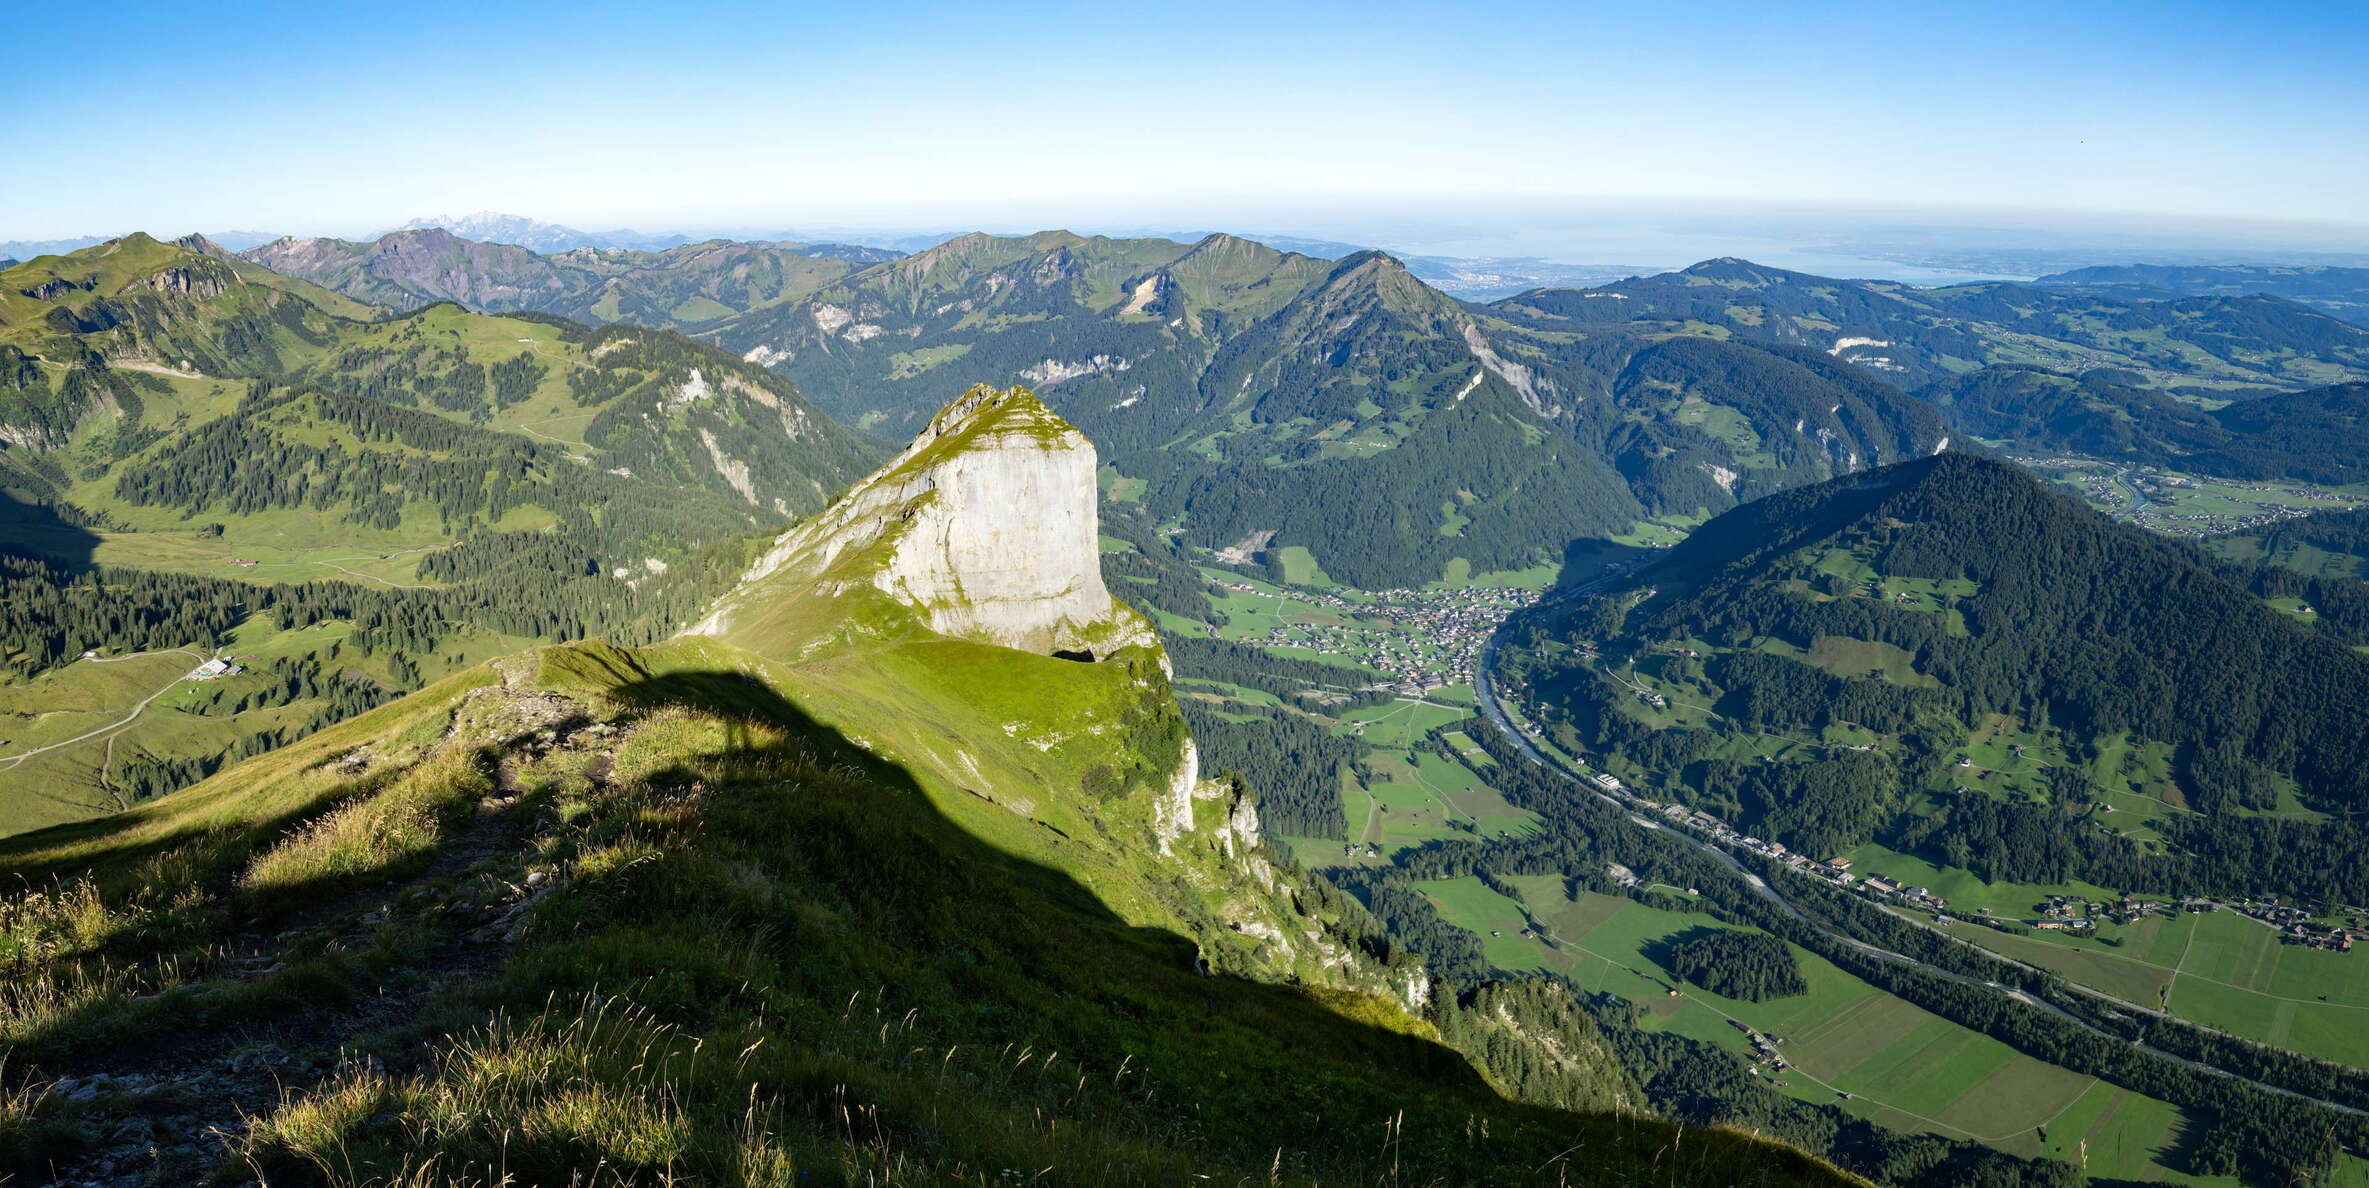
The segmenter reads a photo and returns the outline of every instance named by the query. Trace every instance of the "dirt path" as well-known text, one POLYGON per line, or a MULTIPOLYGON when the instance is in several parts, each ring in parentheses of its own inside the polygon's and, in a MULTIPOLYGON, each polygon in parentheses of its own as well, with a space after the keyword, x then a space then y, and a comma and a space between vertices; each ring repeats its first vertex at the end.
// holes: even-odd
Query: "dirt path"
MULTIPOLYGON (((392 588, 407 589, 434 589, 439 587, 425 584, 400 583, 375 575, 353 570, 335 561, 314 561, 313 564, 330 568, 354 577, 377 582, 392 588)), ((455 547, 460 541, 451 541, 432 545, 421 546, 372 557, 354 557, 339 559, 345 561, 389 560, 417 553, 431 552, 455 547)))
MULTIPOLYGON (((43 1062, 37 1070, 13 1063, 7 1072, 56 1082, 49 1092, 80 1104, 96 1143, 53 1170, 57 1182, 139 1186, 208 1182, 209 1168, 238 1168, 232 1145, 254 1118, 315 1090, 357 1064, 401 1075, 426 1051, 405 1033, 440 1002, 499 971, 521 938, 534 906, 562 885, 558 878, 520 875, 540 832, 557 823, 549 808, 526 796, 518 764, 531 753, 519 748, 499 761, 496 786, 440 843, 428 864, 395 880, 360 887, 266 924, 224 934, 204 955, 198 978, 179 991, 198 1003, 233 1001, 243 984, 270 983, 297 954, 359 954, 400 937, 392 967, 350 965, 347 977, 361 979, 350 996, 318 996, 299 1009, 231 1011, 216 1017, 195 1008, 181 1024, 43 1062), (392 1037, 374 1053, 363 1049, 373 1035, 392 1037)), ((605 784, 612 737, 597 728, 559 735, 549 746, 597 751, 586 775, 605 784)))
MULTIPOLYGON (((110 732, 128 728, 150 704, 190 678, 187 673, 183 673, 141 701, 121 720, 60 742, 47 745, 0 758, 0 769, 12 769, 30 757, 64 748, 110 732)), ((186 649, 169 649, 166 651, 186 651, 186 649)))

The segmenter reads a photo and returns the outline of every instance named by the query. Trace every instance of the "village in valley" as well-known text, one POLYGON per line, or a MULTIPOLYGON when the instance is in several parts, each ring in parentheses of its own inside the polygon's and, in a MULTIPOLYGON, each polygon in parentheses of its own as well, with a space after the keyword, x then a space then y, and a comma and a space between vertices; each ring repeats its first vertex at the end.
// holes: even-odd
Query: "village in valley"
POLYGON ((2176 473, 2149 466, 2134 466, 2075 456, 2059 457, 2012 457, 2013 461, 2063 485, 2090 506, 2110 516, 2172 536, 2198 540, 2223 534, 2258 530, 2316 513, 2351 508, 2364 502, 2357 488, 2332 489, 2318 484, 2290 481, 2265 482, 2176 473))
POLYGON ((1334 590, 1293 587, 1261 588, 1230 580, 1218 583, 1233 593, 1269 595, 1315 613, 1272 626, 1263 636, 1246 637, 1240 642, 1306 650, 1361 664, 1384 673, 1390 679, 1376 689, 1419 698, 1452 686, 1470 686, 1486 642, 1505 617, 1535 600, 1532 590, 1504 587, 1406 589, 1360 592, 1355 599, 1334 590))

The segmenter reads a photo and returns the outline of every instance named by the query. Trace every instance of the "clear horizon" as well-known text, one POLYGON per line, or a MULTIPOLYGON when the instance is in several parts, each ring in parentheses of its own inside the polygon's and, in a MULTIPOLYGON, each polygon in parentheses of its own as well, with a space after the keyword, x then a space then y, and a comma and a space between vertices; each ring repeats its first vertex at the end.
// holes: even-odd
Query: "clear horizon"
POLYGON ((1536 225, 1625 210, 1684 216, 1691 205, 1744 213, 1725 233, 1792 216, 2073 229, 2369 251, 2369 85, 2351 51, 2369 39, 2369 11, 2333 5, 2158 5, 2139 11, 1921 6, 1826 19, 1720 2, 1679 15, 1518 3, 1468 8, 1213 5, 1179 15, 1051 5, 1012 15, 919 4, 787 13, 736 3, 661 14, 617 7, 417 8, 400 23, 288 4, 217 6, 205 12, 134 2, 100 30, 66 9, 21 13, 21 38, 77 65, 73 87, 27 69, 1 83, 0 151, 41 178, 0 195, 0 241, 212 229, 354 235, 430 215, 494 209, 590 230, 825 225, 984 227, 1196 224, 1383 241, 1399 204, 1476 242, 1521 240, 1536 225))

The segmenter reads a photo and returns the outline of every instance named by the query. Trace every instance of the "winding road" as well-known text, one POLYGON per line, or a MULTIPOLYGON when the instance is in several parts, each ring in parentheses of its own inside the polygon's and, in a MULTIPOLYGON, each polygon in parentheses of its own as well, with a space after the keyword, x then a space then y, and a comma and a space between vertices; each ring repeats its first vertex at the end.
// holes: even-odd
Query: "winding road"
MULTIPOLYGON (((0 758, 0 769, 12 769, 31 757, 60 749, 125 728, 132 724, 150 704, 191 677, 184 672, 141 701, 121 720, 62 741, 0 758)), ((108 659, 93 659, 92 663, 112 663, 143 656, 170 653, 184 653, 197 658, 202 664, 208 657, 189 649, 163 649, 108 659)))
MULTIPOLYGON (((2060 1007, 2023 990, 1977 979, 1865 942, 1803 913, 1776 888, 1738 861, 1724 846, 1636 815, 1630 805, 1604 791, 1560 759, 1539 749, 1512 724, 1494 684, 1493 667, 1504 633, 1524 612, 1516 612, 1499 625, 1484 647, 1475 675, 1476 700, 1490 724, 1528 760, 1587 789, 1590 793, 1621 810, 1632 824, 1683 840, 1710 855, 1744 881, 1756 894, 1794 919, 1812 926, 1829 938, 1884 960, 1900 963, 1944 980, 1995 991, 2021 1004, 2044 1011, 2101 1038, 2130 1045, 2144 1054, 2205 1074, 2239 1080, 2263 1091, 2304 1101, 2353 1116, 2369 1116, 2365 1111, 2258 1081, 2117 1036, 2060 1007)), ((2073 991, 2121 1008, 2160 1018, 2170 1018, 2163 1011, 2133 1003, 2066 981, 2049 971, 2004 956, 1926 923, 1907 921, 2010 966, 2059 981, 2073 991)), ((1627 574, 1616 571, 1534 603, 1531 610, 1599 591, 1627 574)), ((2261 1047, 2270 1046, 2191 1023, 2205 1031, 2261 1047)))

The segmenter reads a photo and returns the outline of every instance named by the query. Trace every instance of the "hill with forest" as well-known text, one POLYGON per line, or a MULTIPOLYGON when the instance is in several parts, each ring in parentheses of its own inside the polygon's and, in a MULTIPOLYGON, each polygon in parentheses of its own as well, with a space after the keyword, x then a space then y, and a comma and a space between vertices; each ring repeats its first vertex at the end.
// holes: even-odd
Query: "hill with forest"
POLYGON ((1727 258, 1591 289, 1544 289, 1493 302, 1490 311, 1544 329, 1616 325, 1810 347, 1893 378, 1911 391, 1984 366, 2014 364, 2074 373, 2105 366, 2131 373, 2137 384, 2181 395, 2232 397, 2369 378, 2369 330, 2279 296, 2260 294, 2125 294, 1996 282, 1921 289, 1897 282, 1829 279, 1727 258))
POLYGON ((1942 382, 1927 391, 1954 427, 2018 451, 2077 454, 2247 480, 2279 478, 2334 485, 2356 483, 2369 476, 2369 384, 2354 382, 2266 396, 2209 410, 2124 381, 2132 377, 2111 371, 2095 371, 2076 377, 2031 368, 1994 367, 1942 382))
POLYGON ((0 272, 0 549, 8 554, 0 581, 0 772, 0 830, 71 819, 151 796, 452 671, 533 640, 606 635, 642 639, 669 633, 744 566, 750 541, 820 507, 878 454, 811 406, 781 377, 664 330, 591 329, 544 315, 494 318, 444 304, 393 317, 194 241, 133 236, 0 272), (177 680, 221 651, 244 671, 211 681, 177 680))
POLYGON ((584 249, 549 255, 414 230, 367 244, 281 242, 248 255, 357 297, 402 306, 443 294, 481 308, 532 308, 586 320, 681 326, 792 379, 832 415, 890 439, 917 430, 949 383, 1027 383, 1107 446, 1108 476, 1203 553, 1306 550, 1330 577, 1372 589, 1435 580, 1445 573, 1521 570, 1554 560, 1570 536, 1659 542, 1745 499, 1934 450, 1954 431, 2052 449, 2203 450, 2225 472, 2311 479, 2329 468, 2287 453, 2310 448, 2329 418, 2303 411, 2292 434, 2268 424, 2222 432, 2202 423, 2220 403, 2369 377, 2369 331, 2270 295, 2119 295, 2001 284, 1932 289, 1810 276, 1729 259, 1590 289, 1539 289, 1481 307, 1453 300, 1378 251, 1324 260, 1217 233, 1193 242, 1070 235, 964 236, 893 261, 866 250, 710 242, 652 254, 584 249), (2095 377, 2077 410, 2026 380, 2043 371, 2095 377), (1952 426, 1904 389, 1947 400, 1968 389, 1966 424, 1952 426))
POLYGON ((2244 562, 2260 561, 2308 575, 2341 579, 2369 580, 2369 509, 2357 508, 2348 510, 2320 512, 2281 523, 2260 531, 2241 533, 2215 539, 2210 546, 2215 553, 2244 562))
POLYGON ((775 542, 690 634, 639 648, 587 643, 532 649, 481 665, 131 811, 0 841, 0 868, 23 887, 6 905, 10 1098, 0 1158, 36 1177, 335 1184, 612 1177, 753 1183, 990 1181, 1027 1173, 1077 1182, 1847 1184, 1852 1178, 1793 1149, 1719 1126, 1681 1126, 1652 1115, 1594 1020, 1543 982, 1440 983, 1360 906, 1265 843, 1250 789, 1200 772, 1154 636, 1096 577, 1095 450, 1027 392, 977 389, 933 417, 915 445, 775 542))
POLYGON ((2143 298, 2269 295, 2287 299, 2352 323, 2369 325, 2369 268, 2316 265, 2161 265, 2133 264, 2086 267, 2043 276, 2031 283, 2038 287, 2061 288, 2143 298))
POLYGON ((947 381, 1025 382, 1104 445, 1111 472, 1196 549, 1305 547, 1335 579, 1376 588, 1435 580, 1459 559, 1473 572, 1526 568, 1557 557, 1571 535, 1622 536, 1660 517, 1690 522, 1753 495, 1937 448, 1947 433, 1930 407, 1818 352, 1610 332, 1532 332, 1438 293, 1381 252, 1324 261, 1220 234, 1190 244, 1045 233, 1028 237, 969 236, 855 273, 806 298, 722 323, 704 336, 791 377, 828 412, 881 433, 916 429, 947 381))
POLYGON ((2273 608, 2249 583, 2257 574, 2088 511, 2009 465, 1953 452, 1769 497, 1712 520, 1663 557, 1603 591, 1560 605, 1531 624, 1517 666, 1567 744, 1642 787, 1697 805, 1803 852, 1834 855, 1872 841, 1998 882, 2098 885, 2177 894, 2285 894, 2361 903, 2364 835, 2352 821, 2368 799, 2369 659, 2332 633, 2273 608))
POLYGON ((447 300, 480 312, 539 311, 593 324, 621 321, 661 328, 696 326, 802 296, 862 266, 894 258, 898 252, 852 246, 710 240, 651 251, 584 246, 546 254, 507 242, 482 242, 439 228, 393 231, 372 241, 282 238, 240 254, 278 273, 308 280, 359 300, 404 311, 447 300))

